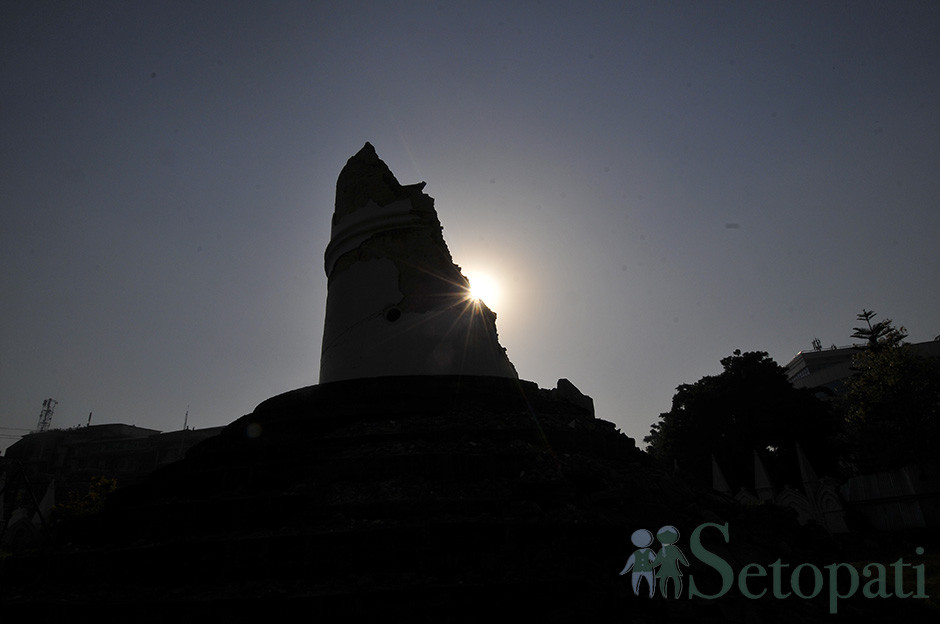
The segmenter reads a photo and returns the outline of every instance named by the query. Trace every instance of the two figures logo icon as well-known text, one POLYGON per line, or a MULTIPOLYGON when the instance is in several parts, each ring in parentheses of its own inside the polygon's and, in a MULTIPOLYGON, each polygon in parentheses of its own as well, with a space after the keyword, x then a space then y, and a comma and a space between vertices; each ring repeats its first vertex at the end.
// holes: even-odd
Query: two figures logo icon
POLYGON ((656 536, 662 547, 657 554, 649 547, 653 541, 653 535, 647 529, 640 529, 633 532, 631 541, 638 549, 631 554, 620 575, 624 575, 632 569, 632 585, 634 593, 638 596, 641 579, 646 579, 649 589, 649 596, 653 598, 655 591, 656 568, 658 568, 660 594, 666 597, 668 580, 673 579, 674 596, 678 598, 682 588, 680 563, 689 566, 688 561, 679 547, 675 545, 679 538, 679 531, 674 526, 668 525, 659 529, 656 536))

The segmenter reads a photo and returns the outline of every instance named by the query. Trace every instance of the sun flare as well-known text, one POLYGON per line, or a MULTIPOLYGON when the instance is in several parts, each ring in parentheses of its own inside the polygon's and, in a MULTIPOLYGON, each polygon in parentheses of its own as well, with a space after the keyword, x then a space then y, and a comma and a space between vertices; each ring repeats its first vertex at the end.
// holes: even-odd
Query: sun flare
POLYGON ((487 274, 478 272, 468 272, 466 276, 470 284, 469 298, 475 301, 483 301, 489 308, 494 308, 499 304, 500 296, 499 285, 493 277, 487 274))

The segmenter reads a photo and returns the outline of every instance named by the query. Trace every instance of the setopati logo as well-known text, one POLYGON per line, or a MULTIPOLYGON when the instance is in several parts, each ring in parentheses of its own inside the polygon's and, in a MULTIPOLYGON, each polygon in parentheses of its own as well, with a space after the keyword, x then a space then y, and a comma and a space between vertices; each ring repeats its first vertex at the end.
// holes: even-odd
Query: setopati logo
MULTIPOLYGON (((692 557, 717 572, 721 580, 721 587, 716 593, 706 593, 696 584, 694 574, 688 574, 688 598, 718 599, 729 593, 734 586, 740 594, 749 599, 775 598, 784 599, 793 596, 803 599, 817 598, 825 589, 828 595, 829 613, 838 613, 838 601, 856 595, 860 589, 865 598, 926 598, 924 565, 905 563, 902 557, 892 564, 868 563, 861 568, 861 576, 856 566, 848 563, 834 563, 819 567, 811 563, 788 564, 779 559, 769 564, 749 563, 736 571, 724 558, 704 547, 701 537, 704 531, 717 531, 726 544, 731 542, 729 524, 703 523, 692 532, 688 547, 692 557), (904 588, 903 568, 912 568, 915 574, 914 589, 904 588)), ((651 547, 653 540, 652 533, 645 529, 635 530, 631 536, 631 542, 637 548, 629 557, 620 575, 624 575, 632 570, 631 583, 634 594, 639 595, 644 580, 649 597, 654 597, 657 577, 661 596, 669 598, 668 581, 672 581, 674 599, 682 594, 682 566, 690 566, 688 559, 678 545, 679 530, 667 525, 657 531, 656 538, 661 546, 658 551, 651 547)), ((924 548, 917 547, 914 554, 923 556, 924 548)))

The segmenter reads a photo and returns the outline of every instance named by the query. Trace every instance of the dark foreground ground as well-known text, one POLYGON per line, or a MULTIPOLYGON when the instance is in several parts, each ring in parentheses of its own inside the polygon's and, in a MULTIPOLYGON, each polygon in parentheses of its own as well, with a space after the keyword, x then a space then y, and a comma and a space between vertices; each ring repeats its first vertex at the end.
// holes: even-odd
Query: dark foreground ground
MULTIPOLYGON (((775 507, 744 508, 715 493, 691 487, 684 480, 652 464, 630 439, 557 393, 505 378, 381 378, 313 386, 275 397, 190 451, 186 460, 159 471, 141 485, 116 491, 103 513, 59 525, 53 539, 32 552, 3 558, 0 564, 0 612, 5 621, 56 621, 88 617, 99 621, 200 622, 385 620, 419 622, 537 621, 542 622, 934 622, 940 614, 935 599, 864 598, 861 588, 872 579, 862 576, 854 598, 837 601, 838 613, 831 614, 826 564, 906 561, 923 566, 927 595, 938 591, 938 539, 928 534, 831 536, 818 529, 797 526, 792 515, 775 507), (773 598, 772 579, 755 577, 746 586, 768 594, 753 601, 742 594, 736 582, 721 598, 687 597, 688 581, 693 578, 702 594, 719 593, 719 574, 691 554, 692 529, 708 522, 728 526, 728 543, 712 528, 702 532, 702 544, 739 573, 748 563, 811 563, 823 573, 823 588, 815 599, 773 598), (629 535, 639 527, 655 531, 666 524, 680 528, 680 546, 690 561, 681 598, 634 596, 627 577, 617 575, 633 550, 629 535)), ((917 568, 906 567, 903 592, 915 592, 917 568)), ((887 565, 886 593, 896 595, 893 567, 887 565)), ((812 567, 803 571, 807 593, 813 586, 812 567)), ((789 591, 789 570, 780 592, 789 591)))

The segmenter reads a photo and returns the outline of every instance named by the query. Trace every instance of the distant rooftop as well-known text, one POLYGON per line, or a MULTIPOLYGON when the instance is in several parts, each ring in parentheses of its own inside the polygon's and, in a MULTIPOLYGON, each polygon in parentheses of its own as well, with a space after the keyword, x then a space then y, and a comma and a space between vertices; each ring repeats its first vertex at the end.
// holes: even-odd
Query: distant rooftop
MULTIPOLYGON (((863 349, 865 345, 850 345, 825 349, 800 351, 786 366, 788 379, 796 388, 826 388, 835 393, 841 392, 846 382, 854 373, 851 369, 852 357, 863 349)), ((940 357, 940 341, 935 340, 908 344, 919 353, 928 357, 940 357)))

